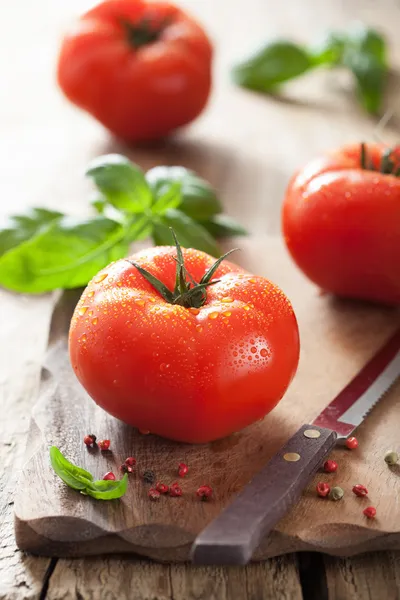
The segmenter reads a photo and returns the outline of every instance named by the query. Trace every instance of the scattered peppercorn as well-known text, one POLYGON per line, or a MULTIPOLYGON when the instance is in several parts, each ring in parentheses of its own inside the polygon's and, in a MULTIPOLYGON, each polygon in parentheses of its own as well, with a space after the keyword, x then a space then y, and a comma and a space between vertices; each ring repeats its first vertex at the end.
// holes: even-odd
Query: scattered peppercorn
POLYGON ((178 497, 182 496, 182 490, 178 484, 178 483, 174 482, 176 483, 171 484, 169 490, 169 495, 172 497, 178 497))
POLYGON ((136 459, 133 457, 129 457, 125 459, 125 464, 132 467, 136 465, 136 459))
POLYGON ((148 492, 148 496, 152 501, 156 501, 159 500, 161 494, 160 493, 160 492, 153 488, 150 488, 148 492))
POLYGON ((179 463, 178 468, 178 474, 180 477, 184 477, 188 472, 188 466, 184 463, 179 463))
POLYGON ((212 488, 208 485, 201 485, 196 492, 196 494, 202 501, 206 501, 212 497, 213 492, 212 488))
POLYGON ((110 471, 105 474, 102 479, 105 480, 115 480, 116 478, 114 474, 110 471))
POLYGON ((83 442, 84 440, 85 445, 89 447, 92 446, 94 446, 96 443, 96 436, 92 434, 90 434, 85 436, 83 442))
POLYGON ((110 440, 106 440, 108 439, 104 440, 100 440, 98 443, 98 445, 101 451, 105 451, 109 450, 110 444, 110 440))
POLYGON ((335 461, 331 460, 327 460, 323 465, 324 471, 328 473, 335 472, 337 471, 338 465, 335 461))
POLYGON ((163 483, 159 482, 157 482, 156 485, 156 490, 162 494, 164 494, 168 493, 169 489, 169 486, 163 483))
POLYGON ((352 488, 353 493, 358 496, 360 497, 364 497, 368 495, 368 491, 367 489, 364 485, 358 484, 352 488))
POLYGON ((357 448, 359 444, 357 438, 355 437, 350 437, 346 439, 346 444, 347 448, 352 450, 357 448))
POLYGON ((363 513, 366 517, 371 519, 375 517, 376 515, 376 509, 373 507, 371 506, 364 509, 363 513))
POLYGON ((317 492, 320 497, 327 497, 329 494, 331 489, 329 485, 328 484, 323 482, 319 482, 316 487, 317 492))
POLYGON ((145 470, 147 471, 144 471, 142 476, 144 481, 145 482, 151 484, 155 482, 155 475, 154 471, 150 470, 145 470))
POLYGON ((344 492, 342 488, 338 486, 336 486, 332 488, 329 494, 329 498, 332 500, 336 501, 341 499, 344 495, 344 492))
POLYGON ((385 455, 384 459, 385 461, 388 465, 395 465, 399 460, 399 456, 397 452, 393 451, 388 451, 385 455))

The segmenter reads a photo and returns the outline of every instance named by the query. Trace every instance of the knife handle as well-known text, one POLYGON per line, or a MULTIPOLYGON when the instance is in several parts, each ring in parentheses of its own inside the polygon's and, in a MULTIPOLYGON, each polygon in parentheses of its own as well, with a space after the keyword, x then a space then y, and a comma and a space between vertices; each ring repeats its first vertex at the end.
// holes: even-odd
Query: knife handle
POLYGON ((226 509, 200 533, 193 544, 191 556, 194 564, 211 565, 243 565, 248 563, 262 538, 267 535, 298 499, 314 473, 336 443, 337 435, 334 431, 312 425, 304 425, 247 485, 226 509))

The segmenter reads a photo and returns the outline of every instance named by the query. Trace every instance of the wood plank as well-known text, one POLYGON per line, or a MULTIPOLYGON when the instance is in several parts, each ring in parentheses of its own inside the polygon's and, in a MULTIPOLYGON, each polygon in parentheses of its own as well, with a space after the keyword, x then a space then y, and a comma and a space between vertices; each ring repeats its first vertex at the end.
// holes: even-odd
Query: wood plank
POLYGON ((400 552, 389 552, 368 554, 347 559, 333 559, 327 556, 324 558, 328 591, 328 600, 354 600, 367 599, 376 600, 380 599, 391 600, 398 600, 400 596, 400 552))
POLYGON ((90 558, 82 560, 60 560, 50 580, 47 596, 47 600, 72 600, 78 598, 89 600, 97 600, 101 589, 101 600, 235 600, 302 600, 297 568, 292 556, 285 556, 242 569, 230 568, 194 568, 185 566, 154 564, 127 558, 98 560, 90 558))
POLYGON ((14 296, 0 291, 2 326, 0 330, 0 366, 1 370, 0 385, 1 410, 0 429, 0 460, 2 465, 0 475, 0 598, 6 600, 25 598, 37 598, 42 588, 44 576, 49 563, 49 559, 40 559, 24 556, 15 546, 13 519, 13 500, 24 454, 31 407, 34 403, 39 381, 39 372, 47 341, 44 332, 48 330, 52 304, 51 297, 28 299, 22 296, 14 296))

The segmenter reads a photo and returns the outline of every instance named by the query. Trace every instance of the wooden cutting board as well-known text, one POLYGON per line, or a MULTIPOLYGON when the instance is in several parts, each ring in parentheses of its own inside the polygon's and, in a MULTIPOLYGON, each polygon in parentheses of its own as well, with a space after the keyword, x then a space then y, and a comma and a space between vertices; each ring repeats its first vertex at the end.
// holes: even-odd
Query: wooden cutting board
MULTIPOLYGON (((313 419, 374 353, 400 323, 400 313, 394 309, 338 300, 322 294, 301 275, 291 262, 280 240, 263 238, 240 241, 243 251, 237 255, 238 262, 250 271, 270 278, 281 286, 292 300, 299 322, 301 341, 301 358, 298 372, 290 389, 278 407, 262 421, 228 438, 205 445, 179 444, 139 433, 109 416, 94 404, 74 377, 67 357, 67 334, 70 316, 77 299, 75 292, 62 294, 53 314, 47 359, 42 375, 38 401, 34 408, 26 458, 15 503, 15 530, 18 547, 36 554, 51 556, 77 556, 123 552, 136 553, 162 561, 187 561, 192 540, 229 502, 299 426, 313 419), (63 484, 50 468, 47 448, 54 443, 73 461, 100 477, 108 470, 116 470, 127 455, 136 456, 139 471, 153 468, 158 479, 167 483, 177 480, 177 465, 183 459, 191 470, 181 482, 184 494, 181 498, 162 497, 159 502, 151 502, 146 495, 149 487, 137 476, 132 476, 126 496, 120 500, 101 502, 83 496, 63 484), (89 452, 81 440, 89 432, 94 432, 98 437, 111 439, 112 453, 89 452), (215 499, 208 503, 199 502, 194 491, 205 482, 215 489, 215 499)), ((400 447, 400 385, 395 385, 358 430, 359 448, 355 451, 337 447, 332 456, 340 465, 336 474, 317 473, 297 504, 262 543, 255 557, 259 559, 299 550, 314 550, 336 555, 350 555, 371 550, 400 548, 400 469, 387 467, 383 459, 386 450, 400 447), (320 479, 345 489, 345 497, 337 503, 316 497, 315 486, 320 479), (350 490, 355 483, 363 483, 369 490, 369 499, 355 497, 350 490), (370 521, 361 512, 368 504, 377 507, 377 519, 370 521)))

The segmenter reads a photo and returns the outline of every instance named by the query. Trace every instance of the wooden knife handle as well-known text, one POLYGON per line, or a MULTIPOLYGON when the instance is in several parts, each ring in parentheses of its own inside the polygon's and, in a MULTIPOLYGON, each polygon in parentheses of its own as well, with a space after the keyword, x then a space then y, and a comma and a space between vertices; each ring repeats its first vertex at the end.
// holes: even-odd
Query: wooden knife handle
POLYGON ((194 564, 213 565, 246 565, 262 538, 268 534, 289 509, 298 499, 314 473, 336 443, 337 434, 333 431, 312 425, 304 425, 266 465, 222 513, 203 530, 196 539, 192 548, 192 560, 194 564))

